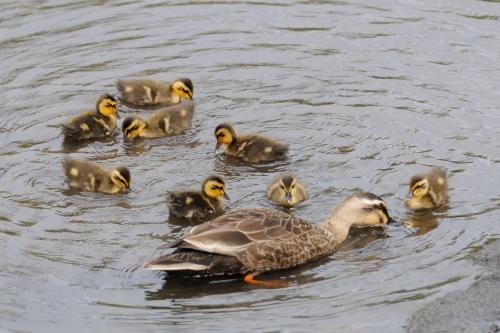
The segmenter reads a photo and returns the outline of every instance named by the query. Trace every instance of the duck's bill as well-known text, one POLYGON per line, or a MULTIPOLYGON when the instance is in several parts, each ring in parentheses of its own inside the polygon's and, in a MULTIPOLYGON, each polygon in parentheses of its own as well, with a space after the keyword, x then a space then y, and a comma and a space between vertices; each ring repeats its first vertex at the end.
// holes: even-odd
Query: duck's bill
POLYGON ((225 191, 223 195, 224 199, 229 200, 230 200, 230 198, 226 192, 225 191))
POLYGON ((388 218, 387 224, 392 224, 397 223, 397 221, 391 217, 389 215, 388 218))
POLYGON ((215 151, 218 151, 222 144, 223 143, 217 142, 215 149, 215 151))
POLYGON ((292 203, 292 194, 290 193, 285 193, 285 197, 286 201, 290 204, 292 203))

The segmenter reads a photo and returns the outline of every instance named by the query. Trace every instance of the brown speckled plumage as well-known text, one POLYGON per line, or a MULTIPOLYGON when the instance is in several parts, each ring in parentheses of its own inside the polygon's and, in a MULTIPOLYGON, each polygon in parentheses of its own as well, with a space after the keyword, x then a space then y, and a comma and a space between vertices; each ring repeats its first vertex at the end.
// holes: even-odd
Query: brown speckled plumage
POLYGON ((391 219, 388 214, 385 204, 382 199, 370 193, 363 193, 349 197, 334 209, 330 216, 322 224, 313 224, 280 211, 260 208, 239 210, 219 217, 195 227, 181 239, 162 247, 175 249, 175 252, 154 258, 145 263, 144 267, 154 270, 162 270, 189 275, 245 274, 252 272, 262 272, 289 268, 315 260, 333 252, 346 237, 352 224, 369 225, 378 225, 388 223, 391 219))

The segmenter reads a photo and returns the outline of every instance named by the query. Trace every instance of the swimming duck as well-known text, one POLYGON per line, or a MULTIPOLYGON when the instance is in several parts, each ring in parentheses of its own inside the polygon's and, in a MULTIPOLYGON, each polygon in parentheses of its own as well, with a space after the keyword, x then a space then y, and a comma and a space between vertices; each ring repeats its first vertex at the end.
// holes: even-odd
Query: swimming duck
POLYGON ((177 135, 182 133, 191 126, 191 123, 194 112, 194 103, 185 104, 183 103, 161 109, 153 113, 146 119, 138 117, 129 117, 124 120, 122 126, 122 131, 127 138, 132 139, 139 137, 146 138, 153 138, 177 135))
POLYGON ((281 205, 285 207, 292 207, 301 202, 307 199, 308 195, 304 185, 294 174, 286 172, 280 175, 273 180, 267 189, 267 197, 272 201, 281 205))
POLYGON ((244 209, 226 214, 195 227, 180 239, 161 247, 175 249, 172 253, 156 257, 144 263, 144 267, 153 270, 161 270, 186 275, 209 276, 243 274, 246 282, 264 284, 266 282, 253 279, 257 274, 268 271, 290 268, 321 258, 331 253, 345 240, 352 225, 363 225, 374 226, 386 224, 392 220, 388 213, 385 201, 372 193, 361 193, 349 197, 336 207, 325 221, 320 224, 314 224, 277 210, 260 208, 244 209))
POLYGON ((118 80, 116 85, 123 101, 133 106, 146 107, 164 104, 176 104, 183 100, 192 100, 194 89, 192 81, 187 78, 179 78, 171 82, 157 81, 146 79, 118 80))
POLYGON ((66 141, 77 141, 98 138, 102 138, 111 135, 115 129, 117 119, 119 119, 117 103, 116 99, 112 96, 108 94, 103 94, 98 100, 96 104, 96 110, 84 112, 69 120, 67 123, 63 124, 63 134, 66 141))
POLYGON ((70 187, 78 190, 113 194, 121 192, 130 188, 131 177, 130 172, 127 168, 122 166, 110 171, 92 162, 74 159, 66 157, 63 164, 68 181, 70 187))
POLYGON ((225 183, 220 177, 214 176, 208 176, 202 183, 201 191, 180 191, 172 192, 167 194, 167 204, 169 208, 170 214, 180 218, 191 219, 201 219, 210 217, 222 212, 223 205, 219 198, 224 197, 227 201, 229 198, 225 189, 225 183))
POLYGON ((410 195, 404 200, 407 207, 414 210, 438 208, 443 206, 447 203, 448 195, 448 184, 446 171, 440 168, 434 168, 429 173, 416 175, 410 179, 410 195))
POLYGON ((288 146, 275 140, 259 134, 248 134, 238 135, 232 124, 224 123, 216 127, 214 134, 217 140, 216 151, 220 148, 221 145, 226 145, 224 150, 226 155, 236 158, 248 163, 252 163, 269 162, 287 159, 288 150, 288 146))

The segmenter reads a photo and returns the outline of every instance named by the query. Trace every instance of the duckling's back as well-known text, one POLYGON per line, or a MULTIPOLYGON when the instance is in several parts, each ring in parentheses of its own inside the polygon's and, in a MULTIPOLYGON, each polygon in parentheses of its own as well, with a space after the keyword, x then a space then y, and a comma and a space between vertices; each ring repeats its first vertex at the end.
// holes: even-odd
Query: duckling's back
POLYGON ((239 145, 237 155, 250 162, 268 162, 284 160, 288 159, 288 146, 285 144, 263 135, 255 134, 247 134, 249 135, 244 135, 238 138, 239 145))
POLYGON ((74 159, 67 157, 66 156, 63 162, 63 166, 70 187, 88 191, 96 191, 101 183, 108 181, 109 177, 109 172, 103 168, 92 162, 74 159))
POLYGON ((149 131, 158 132, 158 135, 177 135, 182 133, 191 126, 191 122, 193 117, 195 107, 193 103, 181 103, 172 106, 166 107, 157 111, 150 116, 147 121, 149 131))
POLYGON ((65 141, 76 141, 97 138, 102 138, 110 134, 111 131, 114 130, 113 124, 107 124, 106 120, 94 111, 89 111, 80 114, 70 120, 62 126, 62 131, 65 141))
POLYGON ((430 186, 429 193, 432 197, 436 207, 444 205, 448 199, 448 184, 447 175, 445 170, 440 168, 435 168, 427 175, 428 181, 430 186))
POLYGON ((170 83, 162 81, 157 81, 146 79, 133 79, 129 80, 117 80, 116 86, 121 95, 122 101, 137 106, 150 106, 163 103, 167 103, 170 99, 170 95, 169 91, 170 83))
POLYGON ((191 219, 198 219, 210 216, 216 213, 221 209, 220 204, 218 201, 211 202, 208 198, 203 197, 200 192, 194 191, 178 191, 167 193, 167 204, 169 208, 169 213, 177 217, 191 219))

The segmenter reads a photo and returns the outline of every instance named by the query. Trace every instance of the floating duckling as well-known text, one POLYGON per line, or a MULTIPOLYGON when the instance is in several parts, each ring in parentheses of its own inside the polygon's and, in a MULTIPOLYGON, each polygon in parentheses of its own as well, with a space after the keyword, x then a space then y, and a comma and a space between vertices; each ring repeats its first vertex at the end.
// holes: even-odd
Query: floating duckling
POLYGON ((116 127, 116 122, 119 117, 118 112, 117 100, 112 96, 108 94, 103 94, 98 100, 96 104, 96 110, 84 112, 69 120, 67 123, 63 124, 63 134, 66 142, 103 138, 112 134, 116 127))
POLYGON ((278 141, 259 134, 247 134, 237 135, 233 125, 228 123, 223 123, 216 127, 214 134, 217 140, 216 151, 220 148, 221 144, 226 146, 224 151, 226 155, 239 159, 247 163, 257 163, 278 161, 287 159, 288 150, 288 146, 278 141))
POLYGON ((68 182, 70 187, 78 190, 113 194, 125 191, 130 189, 130 185, 131 177, 130 172, 127 168, 122 166, 110 171, 92 162, 74 159, 67 157, 64 160, 64 167, 68 182))
POLYGON ((278 204, 288 208, 292 207, 301 202, 307 199, 308 195, 304 185, 294 174, 286 172, 280 175, 273 180, 267 189, 267 197, 272 201, 278 204))
POLYGON ((154 138, 170 136, 181 134, 190 127, 194 112, 194 103, 185 104, 183 103, 161 109, 153 113, 146 119, 138 117, 129 117, 124 120, 122 126, 122 130, 125 136, 130 139, 139 138, 154 138))
POLYGON ((133 106, 144 107, 148 107, 167 104, 175 104, 180 102, 183 100, 192 100, 194 89, 192 81, 187 78, 178 78, 171 83, 162 81, 157 81, 146 79, 118 80, 116 86, 121 95, 121 99, 126 103, 133 106))
POLYGON ((314 224, 277 210, 259 208, 244 209, 226 214, 195 227, 180 239, 161 248, 175 248, 173 253, 159 256, 144 263, 145 268, 179 273, 185 275, 209 276, 243 274, 245 282, 262 284, 271 287, 274 285, 253 279, 258 273, 289 268, 313 261, 330 254, 345 240, 352 225, 363 225, 374 226, 383 225, 391 221, 385 202, 379 197, 371 193, 363 193, 349 197, 335 208, 328 218, 320 224, 314 224))
POLYGON ((443 206, 447 203, 448 197, 448 183, 446 171, 439 168, 434 168, 429 173, 417 175, 411 178, 410 185, 410 195, 405 199, 405 203, 408 208, 413 210, 439 208, 443 206))
POLYGON ((201 191, 179 191, 168 193, 167 198, 167 203, 171 215, 181 218, 188 219, 205 219, 221 213, 223 209, 223 204, 220 199, 222 197, 227 200, 230 200, 226 192, 224 180, 217 176, 208 176, 202 183, 201 191))

